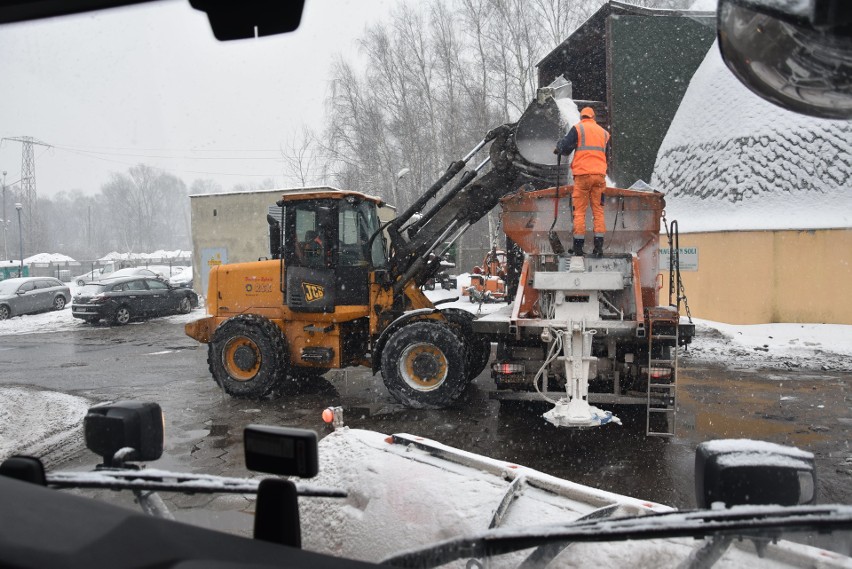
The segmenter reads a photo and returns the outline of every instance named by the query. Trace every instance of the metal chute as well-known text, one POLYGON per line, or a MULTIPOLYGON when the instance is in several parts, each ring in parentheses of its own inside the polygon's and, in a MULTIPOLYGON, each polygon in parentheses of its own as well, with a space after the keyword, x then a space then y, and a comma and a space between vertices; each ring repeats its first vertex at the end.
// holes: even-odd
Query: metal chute
POLYGON ((518 121, 515 134, 515 144, 521 156, 529 163, 547 166, 557 166, 557 157, 553 152, 557 141, 564 135, 568 120, 561 111, 557 100, 563 99, 571 102, 571 84, 561 77, 546 87, 539 89, 536 99, 531 102, 518 121))

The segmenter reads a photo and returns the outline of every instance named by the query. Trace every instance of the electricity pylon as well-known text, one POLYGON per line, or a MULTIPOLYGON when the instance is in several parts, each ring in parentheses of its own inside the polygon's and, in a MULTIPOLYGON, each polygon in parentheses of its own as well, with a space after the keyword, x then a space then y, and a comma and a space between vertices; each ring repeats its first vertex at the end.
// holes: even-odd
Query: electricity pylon
POLYGON ((33 145, 39 145, 51 148, 49 144, 28 136, 21 137, 8 137, 1 140, 17 141, 22 143, 21 182, 23 195, 24 213, 26 220, 26 248, 30 253, 34 253, 35 241, 35 236, 40 234, 35 228, 38 218, 36 214, 37 198, 33 145))

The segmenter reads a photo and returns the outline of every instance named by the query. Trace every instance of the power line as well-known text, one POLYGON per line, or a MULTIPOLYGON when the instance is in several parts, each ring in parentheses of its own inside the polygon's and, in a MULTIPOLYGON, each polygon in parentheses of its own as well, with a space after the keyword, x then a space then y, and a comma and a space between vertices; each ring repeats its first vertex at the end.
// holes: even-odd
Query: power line
MULTIPOLYGON (((163 168, 158 166, 158 169, 168 172, 175 173, 184 173, 208 175, 221 176, 246 177, 259 177, 266 178, 278 176, 280 173, 251 174, 245 173, 223 172, 214 172, 193 170, 189 170, 173 168, 163 168)), ((138 162, 132 162, 110 159, 95 154, 77 150, 73 150, 67 147, 57 147, 58 149, 87 158, 95 159, 107 162, 121 164, 127 166, 134 166, 138 162)))
POLYGON ((160 152, 201 153, 275 153, 280 154, 281 149, 264 149, 260 148, 254 149, 207 149, 185 148, 150 148, 128 147, 106 146, 82 146, 62 144, 55 144, 54 146, 86 152, 102 153, 106 154, 117 153, 116 151, 160 152))

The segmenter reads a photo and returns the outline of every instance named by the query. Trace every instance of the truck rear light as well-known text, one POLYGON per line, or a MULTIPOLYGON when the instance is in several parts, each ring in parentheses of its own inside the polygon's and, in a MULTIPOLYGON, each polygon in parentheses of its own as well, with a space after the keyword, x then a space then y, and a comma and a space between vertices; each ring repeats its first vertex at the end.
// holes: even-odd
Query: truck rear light
POLYGON ((503 380, 511 378, 523 379, 524 375, 524 364, 520 363, 502 362, 496 362, 491 365, 491 376, 496 379, 503 379, 503 380))
POLYGON ((509 375, 524 374, 524 365, 519 363, 497 362, 492 365, 492 372, 496 375, 509 375))
POLYGON ((652 379, 667 379, 671 378, 672 373, 672 369, 667 367, 651 367, 649 372, 649 368, 643 367, 641 371, 643 375, 649 376, 652 379))

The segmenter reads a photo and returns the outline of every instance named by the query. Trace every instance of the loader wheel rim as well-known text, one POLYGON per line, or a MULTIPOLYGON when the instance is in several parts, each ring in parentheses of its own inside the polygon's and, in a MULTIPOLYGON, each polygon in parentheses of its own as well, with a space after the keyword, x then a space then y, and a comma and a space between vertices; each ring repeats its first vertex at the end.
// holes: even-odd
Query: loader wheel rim
POLYGON ((223 364, 229 376, 237 381, 248 381, 254 378, 260 370, 261 356, 259 348, 251 339, 244 336, 237 336, 228 341, 223 350, 223 364))
POLYGON ((430 391, 437 388, 443 383, 447 376, 449 365, 445 354, 437 347, 428 343, 417 343, 405 348, 400 356, 399 365, 400 375, 408 386, 418 391, 430 391))

